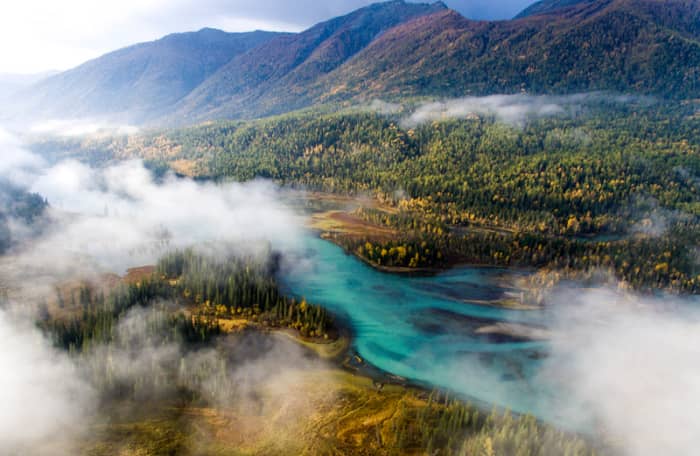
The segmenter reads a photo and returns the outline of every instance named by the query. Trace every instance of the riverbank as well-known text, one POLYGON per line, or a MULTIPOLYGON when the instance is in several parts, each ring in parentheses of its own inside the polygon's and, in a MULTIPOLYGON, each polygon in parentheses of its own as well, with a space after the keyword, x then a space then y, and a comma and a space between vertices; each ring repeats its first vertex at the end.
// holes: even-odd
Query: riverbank
MULTIPOLYGON (((414 455, 435 454, 471 454, 480 449, 493 447, 493 454, 511 454, 508 449, 517 447, 522 454, 561 454, 586 455, 604 454, 600 447, 574 434, 563 432, 532 418, 489 409, 486 404, 473 405, 451 398, 446 394, 394 382, 384 382, 330 365, 307 365, 277 370, 246 387, 246 393, 234 402, 200 401, 166 401, 122 402, 110 405, 111 414, 95 417, 78 442, 70 442, 73 452, 97 456, 117 454, 129 455, 194 454, 222 455, 286 455, 349 454, 389 456, 400 454, 414 455)), ((48 450, 61 449, 59 438, 54 440, 48 450)))
MULTIPOLYGON (((76 452, 90 454, 179 454, 184 452, 214 454, 354 454, 424 454, 438 448, 459 451, 463 445, 484 445, 505 427, 529 425, 535 437, 545 426, 535 419, 497 412, 494 419, 486 420, 492 401, 444 382, 445 378, 423 378, 432 371, 424 362, 442 354, 428 352, 433 347, 448 347, 440 343, 422 343, 419 357, 415 357, 416 347, 404 342, 420 337, 465 336, 461 329, 440 322, 456 322, 465 310, 454 298, 453 315, 433 312, 444 305, 428 300, 428 291, 440 296, 439 283, 372 274, 374 270, 346 258, 337 247, 314 237, 308 252, 333 253, 319 274, 300 273, 309 279, 322 280, 323 286, 282 293, 296 297, 294 311, 315 308, 300 297, 308 296, 337 315, 335 328, 320 338, 318 332, 305 332, 288 310, 275 317, 253 305, 243 311, 213 307, 190 286, 177 288, 186 280, 157 275, 150 265, 132 269, 120 280, 136 294, 146 290, 156 281, 164 287, 163 296, 169 296, 176 305, 161 310, 185 323, 191 318, 212 335, 204 344, 224 357, 239 354, 220 378, 199 367, 205 381, 199 390, 174 390, 166 399, 125 399, 122 395, 107 396, 112 402, 99 410, 107 416, 89 421, 98 424, 87 432, 90 436, 76 452), (225 378, 235 379, 212 395, 207 388, 209 375, 212 381, 225 378), (350 292, 342 298, 349 305, 343 309, 336 306, 340 282, 350 292), (414 308, 404 307, 397 296, 415 296, 414 308), (422 323, 440 325, 441 333, 421 328, 422 323), (433 385, 445 386, 439 391, 454 391, 449 400, 443 392, 433 392, 433 385), (463 402, 466 397, 475 397, 476 406, 463 402), (299 356, 291 343, 303 348, 304 356, 299 356), (341 274, 340 278, 333 276, 333 264, 341 274), (272 339, 284 340, 287 344, 270 343, 272 339), (405 287, 423 285, 410 292, 405 287), (409 339, 401 338, 410 327, 409 339), (364 305, 367 311, 354 312, 364 305)), ((190 361, 181 365, 185 374, 196 365, 195 358, 201 355, 206 362, 207 350, 199 350, 203 333, 193 333, 190 361)), ((474 329, 499 318, 498 312, 490 319, 464 314, 461 322, 474 329)), ((479 274, 463 278, 486 291, 492 287, 482 285, 484 277, 479 274)), ((489 342, 505 340, 503 334, 485 335, 489 342)), ((469 289, 458 290, 458 295, 469 296, 469 289)), ((83 300, 87 288, 77 295, 83 300)), ((60 299, 71 304, 69 295, 60 299)))
MULTIPOLYGON (((460 262, 456 261, 443 267, 404 267, 380 265, 352 251, 348 251, 343 244, 337 237, 339 233, 334 233, 313 229, 314 233, 321 239, 332 243, 342 249, 347 255, 351 255, 373 269, 386 274, 413 277, 430 277, 459 268, 467 268, 489 270, 504 270, 500 267, 460 262)), ((527 301, 526 297, 536 293, 526 280, 522 278, 502 285, 512 290, 505 296, 498 299, 488 300, 470 299, 467 303, 514 310, 538 310, 543 307, 536 303, 527 301)), ((525 274, 533 274, 532 268, 508 268, 509 271, 525 274)))

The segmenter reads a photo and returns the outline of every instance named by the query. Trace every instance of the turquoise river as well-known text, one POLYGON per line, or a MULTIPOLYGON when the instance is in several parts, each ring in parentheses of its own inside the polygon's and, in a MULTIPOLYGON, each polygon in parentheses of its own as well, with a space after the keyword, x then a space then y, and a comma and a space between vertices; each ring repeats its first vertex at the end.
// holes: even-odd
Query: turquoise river
POLYGON ((384 273, 370 267, 332 243, 310 234, 305 237, 301 255, 294 259, 295 266, 283 274, 282 282, 289 292, 325 306, 344 320, 352 328, 354 349, 365 361, 386 372, 419 383, 446 389, 472 401, 494 405, 523 413, 529 413, 559 425, 579 427, 581 423, 571 423, 557 413, 561 405, 561 395, 541 374, 547 351, 547 343, 506 335, 482 334, 476 329, 501 322, 523 324, 530 326, 546 326, 547 313, 542 310, 514 310, 483 304, 516 293, 512 286, 520 272, 495 269, 461 267, 429 277, 410 276, 384 273))

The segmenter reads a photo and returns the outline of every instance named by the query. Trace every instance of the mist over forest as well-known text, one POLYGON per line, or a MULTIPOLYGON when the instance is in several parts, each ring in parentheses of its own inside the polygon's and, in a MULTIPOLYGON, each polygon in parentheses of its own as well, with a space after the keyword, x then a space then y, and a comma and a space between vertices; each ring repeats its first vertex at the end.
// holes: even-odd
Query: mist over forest
MULTIPOLYGON (((118 49, 65 71, 0 76, 0 339, 0 446, 8 455, 323 455, 327 454, 398 455, 694 455, 699 444, 700 420, 691 405, 700 400, 700 301, 700 6, 683 0, 541 0, 507 20, 471 20, 457 4, 396 1, 342 7, 349 12, 301 30, 279 31, 304 15, 270 7, 241 9, 236 23, 215 4, 216 20, 233 26, 275 23, 274 31, 174 30, 163 38, 118 49), (270 21, 240 16, 245 11, 264 12, 270 21)), ((115 10, 146 28, 151 6, 124 5, 115 10)))

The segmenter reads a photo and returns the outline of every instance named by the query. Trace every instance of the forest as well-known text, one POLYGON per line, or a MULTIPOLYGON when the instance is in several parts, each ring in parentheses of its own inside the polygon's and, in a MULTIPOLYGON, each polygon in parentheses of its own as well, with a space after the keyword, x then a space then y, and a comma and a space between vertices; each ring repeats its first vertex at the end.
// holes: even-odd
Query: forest
POLYGON ((348 195, 370 195, 392 209, 385 212, 362 207, 355 215, 376 224, 394 228, 402 234, 396 239, 336 237, 334 241, 373 264, 414 268, 443 267, 458 263, 562 269, 573 275, 602 268, 636 289, 665 288, 681 292, 697 292, 699 271, 695 260, 698 235, 700 168, 700 118, 696 102, 677 103, 631 98, 626 104, 601 101, 586 105, 573 115, 528 118, 521 124, 507 124, 493 115, 472 115, 407 125, 405 113, 383 114, 357 109, 334 112, 316 109, 256 121, 211 123, 191 128, 148 132, 130 137, 36 141, 33 149, 57 160, 66 149, 95 165, 129 157, 141 157, 161 175, 168 168, 196 178, 222 180, 272 179, 289 187, 348 195))
POLYGON ((70 292, 69 297, 58 291, 56 298, 59 309, 73 309, 68 315, 57 319, 45 318, 44 326, 56 345, 68 350, 82 351, 96 343, 108 343, 113 341, 115 324, 134 307, 146 308, 163 301, 178 303, 188 311, 174 313, 166 323, 172 327, 172 334, 190 343, 208 341, 214 336, 221 334, 220 319, 238 317, 252 320, 266 327, 279 327, 297 330, 304 337, 329 339, 334 333, 333 322, 324 308, 281 295, 274 276, 274 265, 253 256, 230 257, 225 260, 197 253, 189 249, 170 253, 162 257, 152 274, 135 283, 123 283, 105 297, 105 293, 84 285, 70 292))
POLYGON ((30 231, 40 230, 43 225, 41 220, 48 206, 48 202, 41 196, 35 193, 31 193, 16 185, 7 181, 1 181, 0 186, 0 217, 0 253, 4 253, 11 247, 17 243, 20 239, 13 239, 12 233, 9 224, 14 222, 19 223, 32 228, 30 231))
MULTIPOLYGON (((55 303, 42 303, 38 325, 52 339, 56 347, 67 351, 87 373, 89 382, 99 395, 102 410, 129 410, 113 416, 96 419, 97 424, 105 420, 112 424, 98 426, 82 445, 86 454, 111 454, 115 443, 153 455, 178 454, 192 450, 187 414, 195 410, 221 410, 251 420, 249 407, 263 400, 243 387, 235 369, 261 355, 258 349, 248 352, 245 332, 225 331, 223 321, 232 318, 246 318, 268 329, 290 328, 309 340, 325 341, 336 336, 336 325, 323 308, 284 296, 275 282, 275 256, 227 256, 188 249, 165 254, 152 271, 107 288, 87 282, 72 288, 56 289, 55 303), (145 350, 150 353, 145 364, 138 357, 145 350), (130 430, 124 441, 118 440, 126 428, 130 430), (179 409, 179 418, 168 415, 179 409), (130 410, 127 404, 139 404, 130 410)), ((592 455, 600 449, 583 438, 548 426, 529 416, 515 416, 507 411, 484 409, 438 391, 431 392, 398 386, 360 387, 349 381, 333 386, 340 389, 341 399, 326 406, 329 426, 337 427, 338 437, 324 437, 314 432, 310 440, 294 435, 295 445, 308 453, 354 451, 357 444, 340 437, 344 420, 335 414, 378 413, 392 416, 382 427, 367 427, 359 416, 352 424, 368 440, 360 445, 374 454, 399 455, 409 451, 436 455, 459 454, 500 454, 533 455, 555 454, 592 455)), ((231 454, 232 448, 210 436, 211 454, 231 454)), ((314 425, 303 416, 296 419, 303 426, 314 425)), ((307 387, 324 389, 327 379, 307 387)))

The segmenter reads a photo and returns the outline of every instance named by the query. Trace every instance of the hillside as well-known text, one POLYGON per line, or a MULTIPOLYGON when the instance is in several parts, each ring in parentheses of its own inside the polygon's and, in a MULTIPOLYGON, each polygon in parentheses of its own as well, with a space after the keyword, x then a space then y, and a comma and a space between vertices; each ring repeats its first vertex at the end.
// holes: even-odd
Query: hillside
POLYGON ((441 12, 395 28, 375 41, 362 53, 314 89, 317 96, 332 99, 356 97, 423 95, 456 96, 471 94, 513 93, 523 90, 536 93, 567 93, 598 90, 645 93, 671 97, 697 97, 700 93, 700 42, 698 38, 698 4, 680 1, 653 2, 641 0, 587 2, 557 13, 501 22, 478 22, 468 20, 452 11, 441 12))
POLYGON ((322 22, 301 33, 276 35, 269 33, 232 34, 206 29, 196 33, 169 36, 164 39, 120 50, 48 79, 23 93, 28 111, 47 117, 79 117, 104 115, 134 122, 180 124, 225 118, 256 118, 325 103, 352 105, 377 98, 399 100, 409 97, 454 97, 522 92, 556 94, 596 91, 643 94, 666 98, 683 99, 700 98, 700 3, 694 0, 587 0, 578 2, 545 0, 522 12, 520 18, 507 21, 471 21, 441 3, 415 4, 397 0, 364 7, 347 15, 322 22))
POLYGON ((58 72, 41 72, 43 73, 29 74, 0 74, 0 100, 5 100, 19 91, 27 87, 35 84, 44 79, 57 73, 58 72))
POLYGON ((47 79, 16 96, 13 101, 31 112, 41 111, 44 116, 54 116, 64 118, 98 116, 108 116, 134 122, 162 115, 165 109, 184 96, 233 58, 279 35, 271 32, 228 33, 213 29, 203 29, 197 32, 173 34, 156 41, 138 44, 110 53, 47 79))
POLYGON ((399 0, 374 4, 351 13, 319 24, 299 34, 280 37, 234 59, 223 67, 179 104, 175 117, 193 115, 198 119, 229 117, 287 111, 307 105, 316 101, 305 96, 309 86, 315 84, 326 75, 341 66, 356 53, 360 52, 376 38, 393 27, 416 17, 448 9, 442 2, 431 4, 412 4, 399 0))
POLYGON ((275 62, 280 58, 271 51, 280 49, 278 40, 232 61, 181 102, 173 121, 250 117, 274 114, 319 103, 338 102, 361 102, 375 98, 403 98, 407 96, 445 96, 452 97, 526 91, 533 93, 569 93, 601 90, 627 93, 632 92, 675 98, 700 97, 699 3, 680 0, 653 1, 643 0, 601 0, 581 2, 549 13, 510 21, 471 21, 448 8, 402 23, 379 36, 341 65, 327 54, 315 53, 296 68, 283 62, 269 68, 260 62, 275 62))

